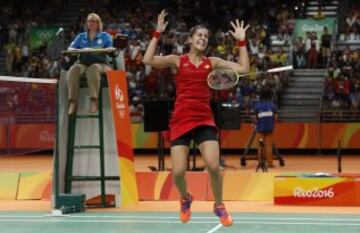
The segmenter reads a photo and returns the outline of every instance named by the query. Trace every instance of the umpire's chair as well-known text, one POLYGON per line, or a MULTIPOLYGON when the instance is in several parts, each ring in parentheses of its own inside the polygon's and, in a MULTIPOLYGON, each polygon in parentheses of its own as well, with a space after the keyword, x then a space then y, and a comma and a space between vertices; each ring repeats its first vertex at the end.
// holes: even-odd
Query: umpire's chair
MULTIPOLYGON (((103 103, 102 88, 107 87, 108 85, 106 74, 103 74, 101 79, 98 100, 98 114, 82 115, 76 113, 68 116, 68 126, 67 149, 67 153, 65 173, 65 194, 71 195, 72 186, 72 182, 81 181, 91 182, 92 181, 100 181, 101 199, 100 204, 95 201, 91 204, 87 203, 87 207, 112 207, 115 205, 115 201, 110 195, 106 195, 105 182, 108 181, 116 181, 121 178, 118 176, 105 176, 104 140, 103 103), (74 149, 80 150, 85 149, 91 149, 99 150, 100 162, 100 175, 82 176, 77 176, 73 175, 74 149), (76 124, 77 120, 89 119, 90 118, 98 119, 98 124, 99 140, 98 145, 75 145, 76 124)), ((117 50, 108 54, 110 59, 109 62, 110 66, 115 70, 122 69, 120 70, 125 70, 123 50, 126 46, 127 42, 127 36, 122 34, 117 34, 114 40, 114 46, 117 50)), ((77 56, 70 56, 62 60, 66 63, 62 64, 65 69, 69 69, 77 60, 77 56)), ((80 82, 80 88, 84 88, 88 86, 86 80, 82 78, 80 82)))

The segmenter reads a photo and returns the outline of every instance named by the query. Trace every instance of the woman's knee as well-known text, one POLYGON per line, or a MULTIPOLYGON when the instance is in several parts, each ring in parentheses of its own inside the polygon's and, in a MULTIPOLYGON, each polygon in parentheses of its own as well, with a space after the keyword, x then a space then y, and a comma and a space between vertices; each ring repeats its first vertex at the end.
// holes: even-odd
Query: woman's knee
POLYGON ((75 64, 71 66, 69 70, 69 75, 73 75, 75 74, 79 75, 81 74, 82 66, 81 64, 75 64))
POLYGON ((103 70, 105 73, 112 70, 114 69, 107 65, 104 65, 103 70))
POLYGON ((210 174, 216 174, 220 172, 220 168, 219 163, 214 163, 216 162, 212 163, 211 163, 207 165, 207 169, 210 174))
POLYGON ((100 75, 101 71, 101 69, 100 65, 96 64, 93 64, 89 66, 86 71, 88 77, 93 75, 96 74, 100 75))
POLYGON ((172 170, 172 174, 174 178, 175 179, 184 177, 186 172, 186 169, 180 167, 178 168, 173 168, 172 170))

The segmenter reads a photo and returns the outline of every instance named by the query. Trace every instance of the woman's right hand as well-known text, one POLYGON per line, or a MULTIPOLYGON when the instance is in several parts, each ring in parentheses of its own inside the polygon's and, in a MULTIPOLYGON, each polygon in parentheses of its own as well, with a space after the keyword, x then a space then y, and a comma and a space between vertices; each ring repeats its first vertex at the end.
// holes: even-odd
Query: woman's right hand
POLYGON ((161 10, 163 11, 158 15, 157 28, 156 30, 161 33, 164 32, 168 24, 168 21, 165 21, 165 17, 167 16, 167 12, 165 10, 161 10))

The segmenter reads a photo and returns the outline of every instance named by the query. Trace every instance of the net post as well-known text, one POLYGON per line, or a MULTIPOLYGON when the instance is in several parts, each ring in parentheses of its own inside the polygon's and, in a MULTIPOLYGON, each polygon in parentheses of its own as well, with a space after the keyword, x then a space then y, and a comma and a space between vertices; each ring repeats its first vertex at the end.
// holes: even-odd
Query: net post
POLYGON ((54 190, 54 198, 55 206, 54 204, 55 210, 59 208, 58 204, 59 192, 59 94, 58 96, 59 90, 59 82, 57 82, 55 88, 55 115, 55 131, 54 154, 55 155, 54 162, 54 186, 53 184, 54 190))

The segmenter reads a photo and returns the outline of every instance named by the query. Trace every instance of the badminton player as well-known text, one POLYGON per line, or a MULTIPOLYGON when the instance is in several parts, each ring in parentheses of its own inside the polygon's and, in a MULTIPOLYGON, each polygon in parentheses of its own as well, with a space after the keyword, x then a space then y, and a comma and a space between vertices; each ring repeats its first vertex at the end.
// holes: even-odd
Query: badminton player
POLYGON ((216 127, 210 106, 210 89, 207 84, 206 80, 208 75, 212 70, 220 67, 233 69, 240 73, 245 73, 249 72, 249 61, 245 38, 246 31, 249 26, 244 27, 243 22, 236 21, 231 23, 232 29, 230 32, 236 41, 239 47, 240 54, 239 63, 232 62, 213 57, 205 57, 204 52, 208 44, 208 37, 209 33, 206 27, 199 25, 192 28, 189 33, 189 37, 187 42, 190 48, 189 52, 181 56, 174 55, 162 56, 155 56, 156 49, 161 33, 165 31, 168 23, 165 19, 167 13, 163 10, 158 16, 157 27, 149 44, 143 58, 144 63, 157 68, 170 68, 175 75, 176 93, 176 101, 169 126, 170 130, 172 170, 174 182, 181 196, 180 202, 181 206, 180 217, 181 221, 185 223, 189 221, 191 216, 191 205, 193 197, 187 190, 185 175, 190 142, 192 139, 199 145, 199 149, 204 160, 210 176, 211 186, 215 199, 214 208, 214 212, 220 219, 221 223, 225 226, 230 226, 233 222, 232 217, 227 212, 223 203, 222 191, 223 179, 220 171, 219 160, 219 147, 216 127))

